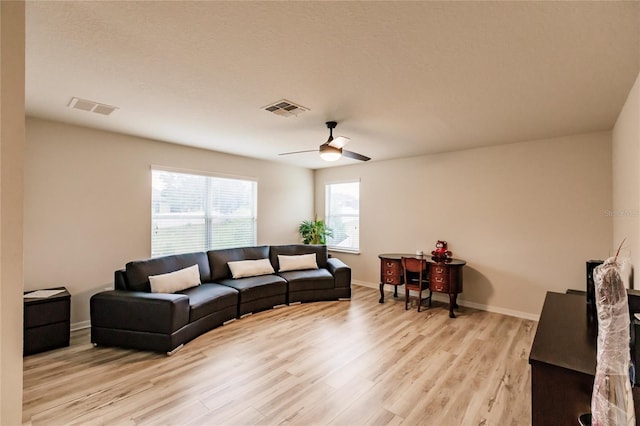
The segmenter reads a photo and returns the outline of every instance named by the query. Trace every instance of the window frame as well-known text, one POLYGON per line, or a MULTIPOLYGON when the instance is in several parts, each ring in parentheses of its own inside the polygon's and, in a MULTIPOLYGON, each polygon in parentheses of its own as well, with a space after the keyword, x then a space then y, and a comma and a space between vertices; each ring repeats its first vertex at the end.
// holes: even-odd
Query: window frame
POLYGON ((360 207, 361 179, 348 179, 350 180, 345 180, 326 182, 325 185, 325 222, 330 228, 331 217, 353 217, 357 218, 358 239, 358 243, 357 247, 343 247, 329 244, 330 238, 327 238, 327 247, 329 251, 342 252, 354 254, 360 254, 360 218, 361 220, 360 207), (358 214, 350 214, 332 215, 330 214, 331 204, 329 190, 331 186, 343 184, 353 184, 358 183, 358 214))
POLYGON ((206 251, 215 249, 232 248, 257 245, 258 223, 258 180, 256 177, 235 175, 213 172, 155 165, 150 165, 151 194, 150 213, 151 224, 150 247, 151 257, 159 257, 174 254, 179 254, 197 251, 206 251), (167 219, 169 215, 166 213, 156 213, 154 206, 153 176, 155 171, 201 177, 207 178, 206 185, 206 195, 202 200, 204 204, 202 214, 181 214, 180 219, 204 220, 204 230, 203 237, 205 241, 203 250, 196 249, 188 251, 179 251, 171 253, 161 252, 154 252, 154 225, 157 219, 167 219), (225 216, 214 215, 212 209, 212 181, 209 179, 215 179, 234 180, 252 183, 252 211, 250 217, 252 220, 252 234, 250 243, 225 247, 212 247, 213 237, 213 222, 217 219, 225 216))

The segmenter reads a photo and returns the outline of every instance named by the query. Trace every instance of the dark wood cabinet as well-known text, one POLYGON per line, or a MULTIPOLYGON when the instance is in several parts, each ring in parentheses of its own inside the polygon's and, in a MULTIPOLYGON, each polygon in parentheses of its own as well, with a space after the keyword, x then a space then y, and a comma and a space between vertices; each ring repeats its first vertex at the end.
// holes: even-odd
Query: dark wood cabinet
POLYGON ((24 298, 24 336, 23 355, 29 355, 60 347, 69 346, 70 334, 70 295, 64 287, 47 290, 63 290, 63 291, 47 298, 24 298))
MULTIPOLYGON (((532 425, 576 425, 578 416, 591 412, 591 399, 596 369, 597 348, 596 347, 597 331, 585 312, 586 298, 584 294, 567 294, 547 292, 529 358, 531 373, 532 425)), ((633 391, 636 419, 640 419, 640 389, 634 386, 633 391)), ((635 313, 636 301, 630 300, 630 311, 635 313)))
POLYGON ((596 367, 596 344, 595 331, 588 326, 586 310, 586 296, 548 292, 546 296, 529 358, 531 369, 532 426, 555 424, 562 425, 577 424, 577 418, 581 414, 590 412, 591 395, 596 367))

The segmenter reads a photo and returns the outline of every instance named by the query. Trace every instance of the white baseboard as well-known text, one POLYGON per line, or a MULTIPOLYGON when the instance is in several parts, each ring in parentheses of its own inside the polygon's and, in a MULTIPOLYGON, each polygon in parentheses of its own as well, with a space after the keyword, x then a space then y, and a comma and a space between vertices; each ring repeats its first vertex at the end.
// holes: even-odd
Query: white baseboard
MULTIPOLYGON (((481 304, 476 303, 459 299, 458 304, 462 306, 494 313, 496 313, 521 318, 534 321, 539 321, 539 315, 529 313, 500 307, 481 304)), ((379 283, 373 283, 355 280, 352 280, 352 284, 370 288, 379 289, 379 283)), ((433 300, 439 301, 448 303, 448 296, 435 293, 433 300)))
POLYGON ((379 284, 375 284, 367 282, 355 280, 351 280, 352 284, 353 284, 365 287, 374 288, 379 289, 379 284))
MULTIPOLYGON (((505 308, 481 304, 462 300, 458 300, 459 305, 475 309, 521 318, 539 322, 539 315, 530 314, 530 313, 513 310, 505 308)), ((91 324, 89 320, 70 324, 70 331, 82 330, 80 329, 90 328, 91 324)), ((352 284, 364 287, 379 289, 379 284, 355 280, 352 280, 352 284)), ((436 293, 433 300, 447 303, 449 298, 445 295, 436 293)), ((300 302, 293 303, 290 305, 300 304, 300 302)))
POLYGON ((70 326, 70 330, 73 331, 79 330, 81 329, 90 328, 91 324, 89 320, 85 320, 87 321, 76 322, 78 323, 72 323, 70 326))

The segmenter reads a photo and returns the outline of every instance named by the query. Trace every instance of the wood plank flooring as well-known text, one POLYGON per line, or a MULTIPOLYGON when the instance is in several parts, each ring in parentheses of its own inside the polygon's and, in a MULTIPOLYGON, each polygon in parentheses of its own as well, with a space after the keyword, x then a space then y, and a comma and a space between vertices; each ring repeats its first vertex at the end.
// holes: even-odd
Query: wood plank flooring
POLYGON ((436 302, 431 309, 404 311, 403 295, 396 299, 388 292, 383 305, 378 303, 379 293, 376 289, 354 286, 352 301, 310 303, 280 308, 246 317, 211 331, 187 344, 173 356, 114 348, 94 348, 90 343, 88 330, 74 331, 70 347, 24 358, 24 387, 23 422, 27 425, 437 425, 529 425, 531 420, 529 352, 537 324, 532 321, 461 307, 458 318, 450 319, 444 305, 436 302))

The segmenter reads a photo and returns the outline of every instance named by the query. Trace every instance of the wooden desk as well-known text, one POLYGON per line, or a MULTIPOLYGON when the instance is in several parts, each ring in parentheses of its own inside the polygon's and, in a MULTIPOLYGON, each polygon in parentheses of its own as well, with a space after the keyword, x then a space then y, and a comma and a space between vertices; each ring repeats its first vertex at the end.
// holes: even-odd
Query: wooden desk
POLYGON ((411 257, 421 259, 426 259, 429 269, 427 276, 429 277, 431 291, 445 293, 449 295, 449 314, 451 318, 456 318, 453 309, 457 307, 457 295, 463 291, 462 269, 466 261, 459 259, 450 259, 445 262, 437 262, 432 259, 430 255, 418 256, 414 254, 390 253, 379 255, 380 261, 380 298, 379 303, 384 303, 384 285, 394 285, 394 297, 397 297, 397 287, 404 284, 401 262, 401 257, 411 257))

